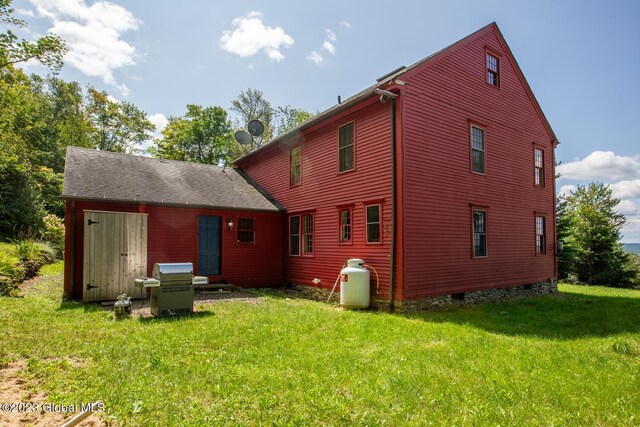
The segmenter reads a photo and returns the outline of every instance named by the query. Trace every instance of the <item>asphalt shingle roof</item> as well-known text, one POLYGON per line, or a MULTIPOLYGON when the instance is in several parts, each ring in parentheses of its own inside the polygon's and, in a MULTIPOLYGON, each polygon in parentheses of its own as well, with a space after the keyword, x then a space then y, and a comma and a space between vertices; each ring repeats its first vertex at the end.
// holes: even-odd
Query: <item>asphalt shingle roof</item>
POLYGON ((175 206, 267 211, 277 211, 282 210, 278 204, 239 171, 232 168, 186 162, 166 160, 68 146, 66 156, 62 199, 101 200, 171 205, 175 206))

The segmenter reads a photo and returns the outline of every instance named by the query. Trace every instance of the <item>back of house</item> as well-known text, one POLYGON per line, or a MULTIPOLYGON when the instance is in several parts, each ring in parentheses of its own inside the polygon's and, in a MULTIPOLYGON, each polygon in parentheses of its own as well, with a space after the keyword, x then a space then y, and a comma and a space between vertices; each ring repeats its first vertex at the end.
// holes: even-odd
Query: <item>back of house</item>
POLYGON ((375 84, 234 163, 284 206, 287 212, 283 280, 310 286, 331 287, 346 258, 363 258, 378 274, 372 285, 373 300, 394 300, 402 305, 440 295, 509 296, 517 285, 544 291, 553 290, 555 282, 555 253, 554 134, 495 22, 409 67, 402 67, 379 79, 375 84))

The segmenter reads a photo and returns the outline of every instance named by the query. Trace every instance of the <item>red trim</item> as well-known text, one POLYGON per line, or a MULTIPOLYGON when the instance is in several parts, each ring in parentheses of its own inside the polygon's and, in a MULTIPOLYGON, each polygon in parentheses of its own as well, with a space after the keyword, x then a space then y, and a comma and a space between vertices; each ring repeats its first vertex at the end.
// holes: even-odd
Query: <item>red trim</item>
POLYGON ((290 148, 289 157, 289 183, 290 187, 299 187, 302 183, 302 148, 300 144, 290 148), (297 149, 298 151, 299 172, 298 181, 293 183, 293 151, 297 149))
POLYGON ((365 245, 381 245, 383 242, 382 226, 383 216, 382 203, 374 203, 365 205, 364 213, 365 215, 365 245), (373 206, 378 206, 378 230, 379 240, 371 242, 369 240, 369 230, 368 211, 367 213, 368 208, 373 206))
POLYGON ((343 207, 338 210, 338 243, 341 245, 348 246, 353 245, 354 236, 353 235, 354 228, 353 225, 353 205, 349 206, 343 207), (342 212, 347 211, 349 212, 349 216, 350 238, 347 240, 342 240, 342 234, 343 236, 342 229, 343 226, 342 221, 342 212))
POLYGON ((471 205, 471 211, 470 209, 471 219, 471 257, 474 259, 488 259, 488 238, 489 232, 488 222, 489 216, 487 207, 483 207, 476 205, 471 205), (475 256, 475 237, 474 220, 475 222, 474 213, 475 211, 484 212, 485 232, 484 230, 485 238, 485 256, 475 256))
POLYGON ((486 126, 481 125, 469 119, 469 149, 470 169, 471 173, 478 175, 485 176, 487 175, 487 135, 486 126), (474 171, 473 168, 473 128, 479 129, 483 131, 483 168, 483 172, 474 171))
POLYGON ((356 163, 356 125, 355 120, 352 120, 337 126, 336 135, 337 133, 337 164, 337 174, 340 175, 347 173, 356 171, 357 168, 356 163), (353 129, 352 140, 353 162, 352 168, 341 171, 340 168, 340 129, 352 123, 352 131, 353 129))

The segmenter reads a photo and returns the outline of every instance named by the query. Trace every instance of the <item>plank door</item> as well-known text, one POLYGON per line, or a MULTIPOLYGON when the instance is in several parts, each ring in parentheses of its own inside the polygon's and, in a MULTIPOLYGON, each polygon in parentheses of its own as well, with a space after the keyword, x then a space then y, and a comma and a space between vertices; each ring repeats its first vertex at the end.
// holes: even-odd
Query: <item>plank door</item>
POLYGON ((206 276, 221 275, 220 263, 221 259, 221 216, 200 216, 198 220, 198 275, 206 276))
POLYGON ((130 296, 138 296, 139 291, 135 288, 134 279, 147 274, 147 214, 93 211, 84 211, 84 254, 83 277, 83 302, 110 300, 116 300, 117 296, 124 293, 130 296))

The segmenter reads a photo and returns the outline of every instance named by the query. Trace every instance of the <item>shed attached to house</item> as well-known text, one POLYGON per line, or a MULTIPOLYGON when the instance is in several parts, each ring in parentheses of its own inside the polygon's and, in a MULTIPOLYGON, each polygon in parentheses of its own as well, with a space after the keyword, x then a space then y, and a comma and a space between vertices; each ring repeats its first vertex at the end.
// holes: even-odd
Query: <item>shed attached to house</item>
POLYGON ((155 262, 192 262, 197 275, 208 276, 210 281, 225 281, 242 286, 278 286, 282 280, 282 240, 284 217, 280 206, 240 172, 229 168, 185 162, 164 160, 72 147, 67 148, 63 196, 66 202, 65 294, 73 298, 88 301, 110 300, 122 293, 137 296, 133 280, 142 275, 150 275, 155 262))

